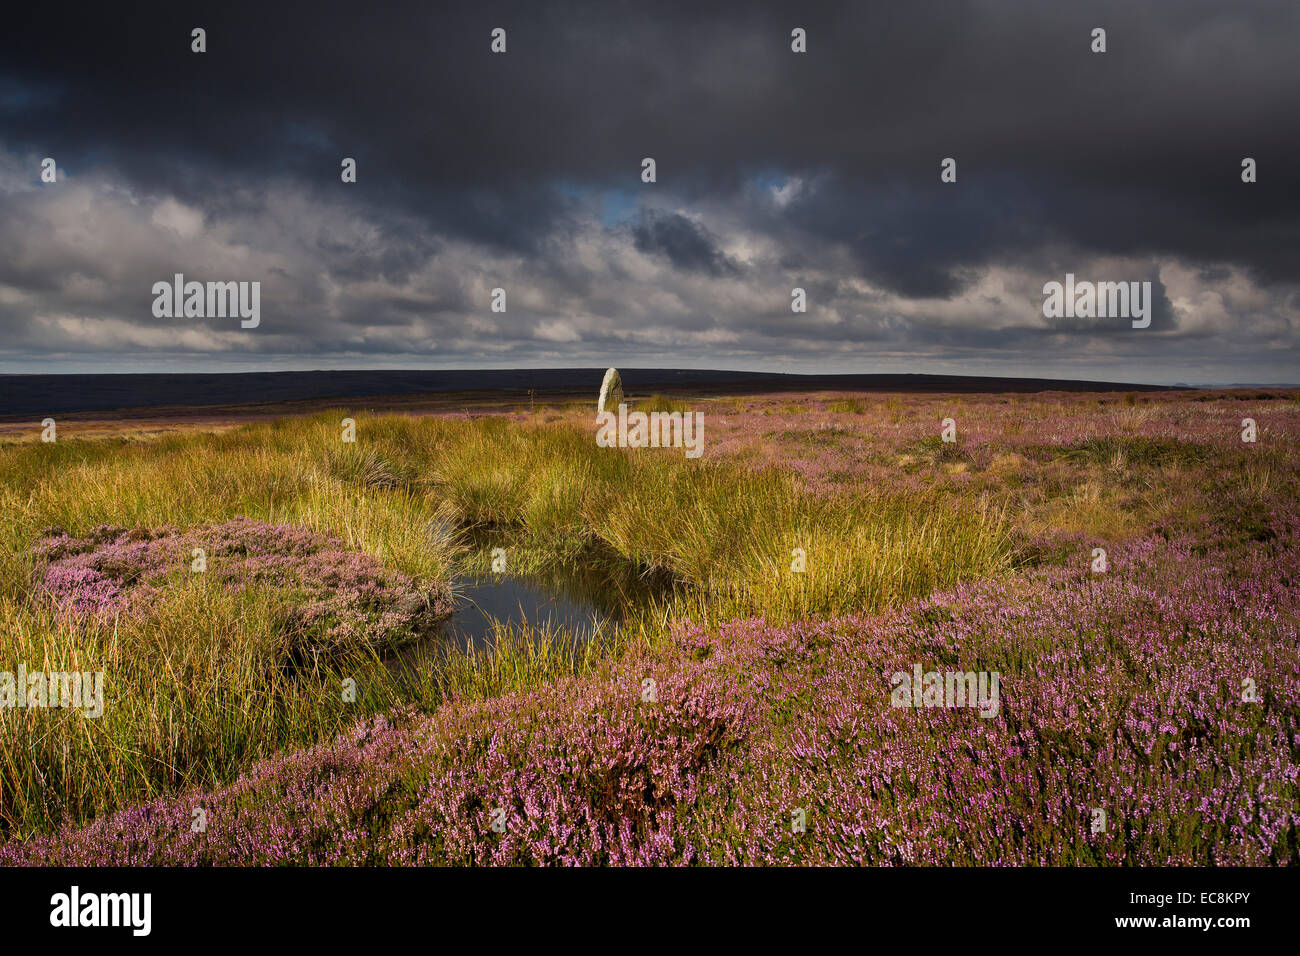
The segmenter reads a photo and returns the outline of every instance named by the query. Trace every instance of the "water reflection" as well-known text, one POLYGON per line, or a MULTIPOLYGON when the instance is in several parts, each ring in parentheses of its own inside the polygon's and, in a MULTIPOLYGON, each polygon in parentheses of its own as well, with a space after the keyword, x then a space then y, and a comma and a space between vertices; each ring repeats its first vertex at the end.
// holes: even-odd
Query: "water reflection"
POLYGON ((565 594, 534 581, 501 575, 484 578, 464 578, 456 582, 455 589, 458 595, 457 609, 452 618, 443 625, 443 634, 463 644, 470 640, 476 648, 488 644, 495 625, 517 626, 526 625, 545 631, 561 630, 583 639, 588 639, 603 627, 618 622, 622 609, 600 607, 588 597, 565 594))
POLYGON ((464 645, 467 641, 480 648, 492 639, 494 625, 517 627, 526 624, 537 630, 562 631, 584 641, 619 624, 630 610, 664 598, 671 592, 671 583, 665 576, 641 575, 625 563, 590 557, 586 560, 551 564, 545 573, 515 574, 491 574, 461 577, 453 586, 458 597, 456 614, 442 627, 442 635, 464 645))

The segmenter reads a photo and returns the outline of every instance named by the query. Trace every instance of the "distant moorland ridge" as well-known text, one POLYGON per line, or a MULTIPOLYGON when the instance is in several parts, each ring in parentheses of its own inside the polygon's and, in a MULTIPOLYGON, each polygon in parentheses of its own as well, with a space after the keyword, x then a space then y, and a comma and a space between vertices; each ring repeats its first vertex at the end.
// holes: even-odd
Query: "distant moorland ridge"
MULTIPOLYGON (((604 368, 546 369, 289 371, 226 373, 165 373, 0 375, 0 419, 90 411, 169 406, 189 407, 461 392, 498 392, 521 396, 529 390, 549 396, 590 392, 594 397, 600 386, 604 368)), ((1166 386, 1048 379, 912 374, 793 374, 745 371, 620 368, 626 388, 637 392, 682 390, 717 395, 783 391, 831 391, 952 392, 981 393, 1059 391, 1164 391, 1166 386)))

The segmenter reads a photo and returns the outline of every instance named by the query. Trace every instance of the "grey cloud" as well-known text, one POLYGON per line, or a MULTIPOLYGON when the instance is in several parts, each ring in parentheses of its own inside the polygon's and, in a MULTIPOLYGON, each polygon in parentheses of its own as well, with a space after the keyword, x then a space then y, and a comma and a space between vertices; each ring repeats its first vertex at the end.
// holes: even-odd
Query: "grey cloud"
POLYGON ((651 211, 632 230, 636 249, 649 254, 661 254, 680 270, 704 272, 714 277, 739 274, 739 269, 716 245, 714 240, 704 228, 681 214, 664 214, 651 211))

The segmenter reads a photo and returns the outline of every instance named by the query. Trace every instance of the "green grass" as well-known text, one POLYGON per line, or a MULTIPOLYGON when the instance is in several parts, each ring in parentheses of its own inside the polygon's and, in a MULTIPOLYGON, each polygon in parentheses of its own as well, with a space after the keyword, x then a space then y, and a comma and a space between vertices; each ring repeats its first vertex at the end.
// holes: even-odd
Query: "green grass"
POLYGON ((702 410, 701 403, 665 396, 659 393, 655 393, 647 398, 630 402, 632 409, 646 413, 659 412, 670 413, 674 412, 685 413, 702 410))
POLYGON ((931 436, 913 443, 908 450, 909 454, 932 467, 936 467, 942 464, 953 464, 963 462, 970 462, 971 456, 958 442, 944 442, 941 436, 931 436))
POLYGON ((865 414, 867 410, 867 406, 865 402, 859 399, 840 399, 829 402, 827 408, 830 413, 852 414, 865 414))
POLYGON ((1030 454, 1040 455, 1046 458, 1061 456, 1094 465, 1108 465, 1117 460, 1144 467, 1160 467, 1170 465, 1191 465, 1203 462, 1211 455, 1203 444, 1170 438, 1152 438, 1140 436, 1118 436, 1112 435, 1087 440, 1070 447, 1037 446, 1025 450, 1030 454))

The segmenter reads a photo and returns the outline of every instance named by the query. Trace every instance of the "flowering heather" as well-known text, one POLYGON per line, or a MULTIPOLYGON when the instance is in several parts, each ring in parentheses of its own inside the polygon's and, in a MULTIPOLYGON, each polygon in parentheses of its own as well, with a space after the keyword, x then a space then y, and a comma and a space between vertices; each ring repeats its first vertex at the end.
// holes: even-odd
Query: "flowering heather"
POLYGON ((728 400, 735 410, 710 407, 710 437, 706 457, 737 459, 757 465, 776 465, 800 476, 808 488, 834 496, 861 482, 898 489, 926 489, 938 483, 957 490, 970 485, 997 490, 1008 476, 1052 476, 1046 465, 1065 456, 1099 466, 1194 466, 1206 461, 1211 451, 1246 461, 1263 456, 1265 447, 1284 447, 1300 437, 1300 405, 1284 392, 1159 392, 1138 394, 1045 393, 1030 395, 861 394, 853 398, 820 394, 728 400), (1259 446, 1244 446, 1240 439, 1241 419, 1253 417, 1264 431, 1259 446), (940 441, 940 422, 949 416, 957 422, 956 443, 947 446, 940 441), (987 471, 994 481, 979 481, 987 471))
POLYGON ((331 743, 260 762, 229 787, 167 798, 0 850, 0 864, 610 864, 746 863, 1259 864, 1300 862, 1300 550, 1295 547, 1300 520, 1284 514, 1265 540, 1206 542, 1146 536, 1114 549, 1107 573, 1092 575, 1083 561, 972 583, 888 611, 776 626, 755 618, 711 628, 681 624, 667 647, 606 665, 593 674, 485 701, 452 701, 427 716, 406 710, 363 722, 331 743), (997 671, 1002 675, 1001 714, 986 720, 970 709, 891 709, 889 674, 923 667, 997 671), (1106 809, 1110 828, 1091 833, 1091 809, 1106 809), (207 831, 191 832, 192 809, 207 810, 207 831), (791 833, 791 811, 805 809, 807 832, 791 833), (657 702, 641 700, 645 677, 656 680, 657 702), (1244 680, 1254 681, 1259 699, 1242 701, 1244 680), (504 811, 504 831, 492 828, 496 807, 504 811))
POLYGON ((205 551, 206 579, 237 590, 253 585, 282 589, 291 600, 284 626, 286 634, 310 634, 321 647, 367 646, 378 647, 426 631, 451 610, 450 596, 443 586, 422 585, 408 575, 388 569, 366 553, 347 550, 340 541, 300 527, 237 519, 183 533, 173 528, 131 529, 101 524, 82 539, 53 528, 34 547, 43 569, 35 593, 64 613, 102 617, 143 616, 168 588, 195 575, 190 566, 194 549, 205 551))

